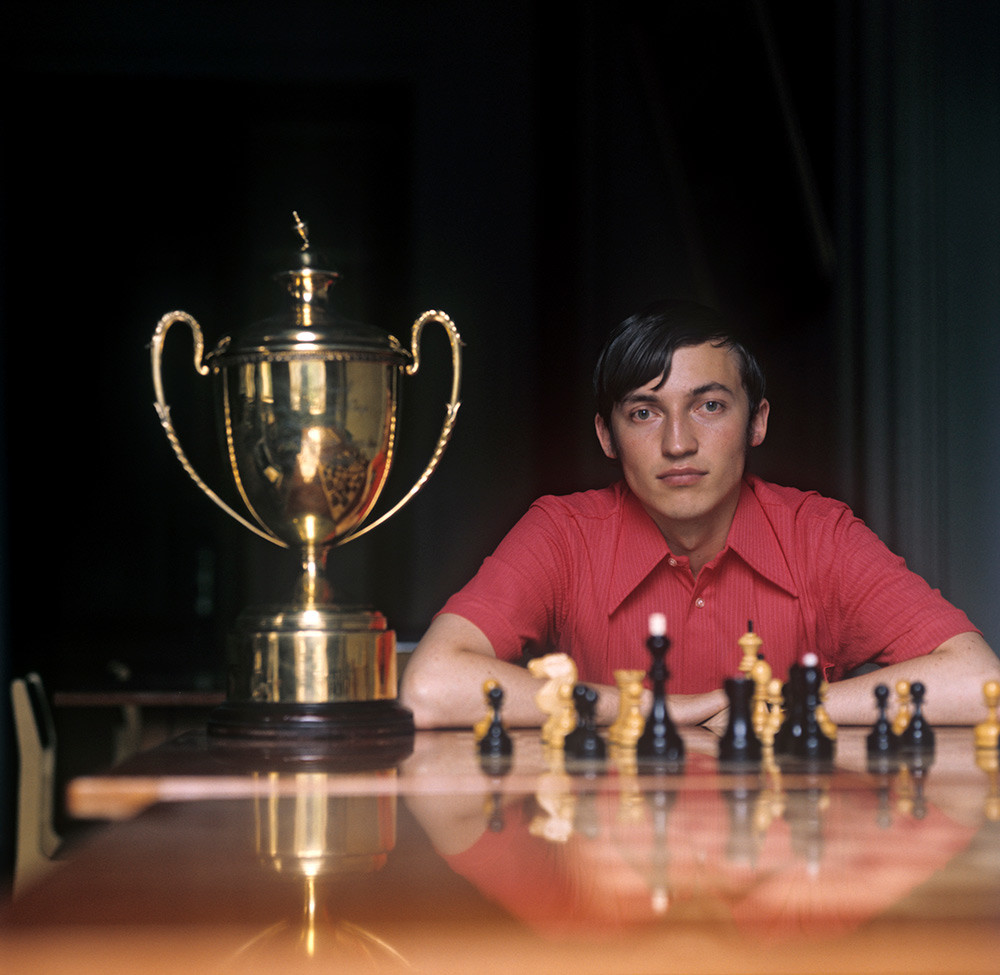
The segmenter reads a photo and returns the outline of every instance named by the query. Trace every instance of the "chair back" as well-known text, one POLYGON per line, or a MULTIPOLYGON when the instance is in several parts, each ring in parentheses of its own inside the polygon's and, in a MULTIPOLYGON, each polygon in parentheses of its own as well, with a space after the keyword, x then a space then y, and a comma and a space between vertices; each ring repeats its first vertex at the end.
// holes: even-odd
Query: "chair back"
POLYGON ((23 678, 14 678, 10 689, 19 759, 17 834, 14 873, 14 896, 47 868, 62 840, 54 826, 55 761, 56 739, 55 725, 41 679, 37 673, 30 673, 23 678))

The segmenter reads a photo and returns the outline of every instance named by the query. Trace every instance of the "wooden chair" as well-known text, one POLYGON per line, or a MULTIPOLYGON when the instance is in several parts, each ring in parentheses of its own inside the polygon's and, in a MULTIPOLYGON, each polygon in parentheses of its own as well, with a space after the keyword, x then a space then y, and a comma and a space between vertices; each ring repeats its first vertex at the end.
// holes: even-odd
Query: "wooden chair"
POLYGON ((20 766, 19 773, 17 825, 13 891, 15 896, 49 869, 55 854, 62 841, 54 826, 55 759, 56 739, 54 722, 41 679, 37 673, 29 673, 23 678, 14 678, 10 689, 20 766))

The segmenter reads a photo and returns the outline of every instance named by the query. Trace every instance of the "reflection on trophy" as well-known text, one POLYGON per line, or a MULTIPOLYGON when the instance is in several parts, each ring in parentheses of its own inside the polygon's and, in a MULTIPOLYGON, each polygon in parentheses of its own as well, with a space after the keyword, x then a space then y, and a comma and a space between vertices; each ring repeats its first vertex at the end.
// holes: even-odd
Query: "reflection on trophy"
POLYGON ((459 405, 460 337, 448 315, 428 310, 413 323, 409 352, 390 334, 333 316, 326 297, 338 274, 316 267, 304 224, 294 215, 301 239, 300 266, 277 276, 287 290, 285 311, 256 324, 236 339, 224 337, 202 362, 204 343, 200 325, 185 311, 165 314, 155 329, 151 350, 157 413, 177 458, 196 484, 222 509, 259 537, 300 552, 303 571, 291 604, 250 609, 240 617, 231 640, 227 700, 210 718, 209 731, 218 738, 300 742, 304 739, 377 743, 413 733, 412 715, 396 702, 395 636, 379 611, 334 604, 321 571, 329 549, 362 535, 390 517, 416 494, 436 467, 450 437, 459 405), (398 375, 418 370, 420 335, 428 320, 445 326, 452 349, 453 385, 442 430, 427 467, 402 499, 380 516, 366 524, 391 468, 395 441, 398 375), (199 375, 213 375, 222 421, 224 446, 235 484, 250 517, 237 513, 202 480, 187 459, 172 424, 161 377, 162 348, 171 323, 186 322, 194 337, 194 364, 199 375))

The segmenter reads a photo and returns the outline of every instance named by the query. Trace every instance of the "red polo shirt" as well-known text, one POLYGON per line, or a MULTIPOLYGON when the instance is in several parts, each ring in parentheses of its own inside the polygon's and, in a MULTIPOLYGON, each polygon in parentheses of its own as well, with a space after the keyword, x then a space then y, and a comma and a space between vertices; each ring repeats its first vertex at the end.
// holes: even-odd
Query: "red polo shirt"
POLYGON ((695 693, 715 689, 736 672, 742 653, 737 643, 751 619, 775 676, 785 678, 789 666, 809 650, 818 654, 828 678, 836 681, 864 662, 888 664, 923 655, 959 633, 976 631, 967 617, 904 565, 844 504, 810 493, 773 485, 749 475, 745 479, 725 549, 693 578, 686 557, 674 557, 662 535, 623 481, 605 489, 537 500, 486 561, 475 576, 441 611, 462 616, 483 630, 500 659, 517 660, 525 648, 535 652, 564 651, 575 659, 581 681, 612 684, 615 668, 648 669, 650 659, 645 647, 649 614, 665 612, 672 645, 668 657, 671 693, 695 693))

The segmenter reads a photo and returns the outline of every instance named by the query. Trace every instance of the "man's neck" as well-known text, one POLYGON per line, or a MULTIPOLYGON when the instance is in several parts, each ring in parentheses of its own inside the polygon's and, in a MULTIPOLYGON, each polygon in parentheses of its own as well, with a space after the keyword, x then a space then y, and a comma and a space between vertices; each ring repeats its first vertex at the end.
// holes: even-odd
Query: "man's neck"
POLYGON ((696 577, 703 566, 716 557, 725 547, 740 495, 737 494, 730 507, 719 517, 688 522, 677 522, 661 523, 662 519, 653 519, 674 555, 687 557, 692 574, 696 577))

